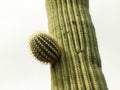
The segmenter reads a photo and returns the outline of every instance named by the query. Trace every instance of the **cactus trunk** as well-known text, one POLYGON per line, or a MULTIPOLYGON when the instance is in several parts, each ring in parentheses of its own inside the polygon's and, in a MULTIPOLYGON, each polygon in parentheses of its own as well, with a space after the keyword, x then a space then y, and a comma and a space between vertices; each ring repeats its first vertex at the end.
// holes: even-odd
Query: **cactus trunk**
POLYGON ((93 25, 89 11, 89 0, 46 0, 46 6, 48 18, 49 29, 49 33, 54 36, 61 45, 62 47, 62 51, 61 60, 58 60, 55 64, 51 64, 51 89, 54 90, 108 90, 104 76, 102 71, 100 55, 99 54, 94 25, 93 25))

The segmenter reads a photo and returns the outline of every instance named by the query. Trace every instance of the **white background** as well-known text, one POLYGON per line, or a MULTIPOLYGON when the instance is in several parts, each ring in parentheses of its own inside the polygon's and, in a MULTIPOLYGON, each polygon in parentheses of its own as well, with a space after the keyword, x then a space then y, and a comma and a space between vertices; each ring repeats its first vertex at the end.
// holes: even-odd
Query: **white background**
MULTIPOLYGON (((31 34, 39 30, 47 32, 48 28, 47 25, 47 19, 45 7, 45 0, 0 0, 0 90, 51 90, 50 75, 49 65, 50 64, 46 65, 37 61, 32 55, 30 51, 28 41, 31 34)), ((104 74, 109 88, 109 90, 120 90, 120 85, 119 87, 120 81, 120 70, 119 72, 120 66, 120 35, 120 1, 118 0, 90 0, 90 11, 96 30, 100 53, 102 61, 102 65, 104 74)))

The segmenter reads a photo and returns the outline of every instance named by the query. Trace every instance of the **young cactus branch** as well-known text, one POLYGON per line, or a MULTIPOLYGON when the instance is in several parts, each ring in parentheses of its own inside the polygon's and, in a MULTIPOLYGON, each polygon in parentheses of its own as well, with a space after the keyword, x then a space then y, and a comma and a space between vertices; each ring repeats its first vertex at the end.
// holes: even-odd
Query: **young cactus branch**
POLYGON ((60 58, 61 54, 60 46, 58 44, 56 40, 52 37, 44 33, 40 33, 38 32, 36 33, 31 36, 30 43, 30 47, 33 54, 38 60, 44 62, 48 63, 48 62, 53 64, 57 60, 60 58))

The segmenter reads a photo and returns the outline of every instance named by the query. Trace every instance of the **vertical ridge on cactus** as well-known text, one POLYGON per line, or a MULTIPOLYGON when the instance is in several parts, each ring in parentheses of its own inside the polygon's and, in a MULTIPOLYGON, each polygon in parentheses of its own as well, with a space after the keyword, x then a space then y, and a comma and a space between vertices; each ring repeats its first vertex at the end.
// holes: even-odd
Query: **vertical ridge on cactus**
POLYGON ((61 60, 60 60, 53 65, 51 63, 51 89, 54 90, 108 90, 106 82, 103 74, 101 65, 101 61, 98 48, 95 30, 89 11, 89 0, 46 0, 46 7, 48 18, 49 29, 49 33, 55 37, 57 41, 59 41, 62 47, 61 60))

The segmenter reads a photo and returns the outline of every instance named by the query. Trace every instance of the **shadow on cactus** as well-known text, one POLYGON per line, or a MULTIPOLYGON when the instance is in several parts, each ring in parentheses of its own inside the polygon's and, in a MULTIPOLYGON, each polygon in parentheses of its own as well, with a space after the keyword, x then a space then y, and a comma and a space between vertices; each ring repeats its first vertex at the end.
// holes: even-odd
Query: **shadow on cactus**
POLYGON ((60 46, 59 46, 57 41, 52 37, 51 36, 44 33, 36 32, 38 33, 33 34, 30 39, 30 40, 29 44, 30 42, 30 47, 32 52, 36 59, 38 59, 38 60, 46 63, 50 63, 54 64, 58 59, 59 61, 59 59, 61 55, 61 51, 60 46))

